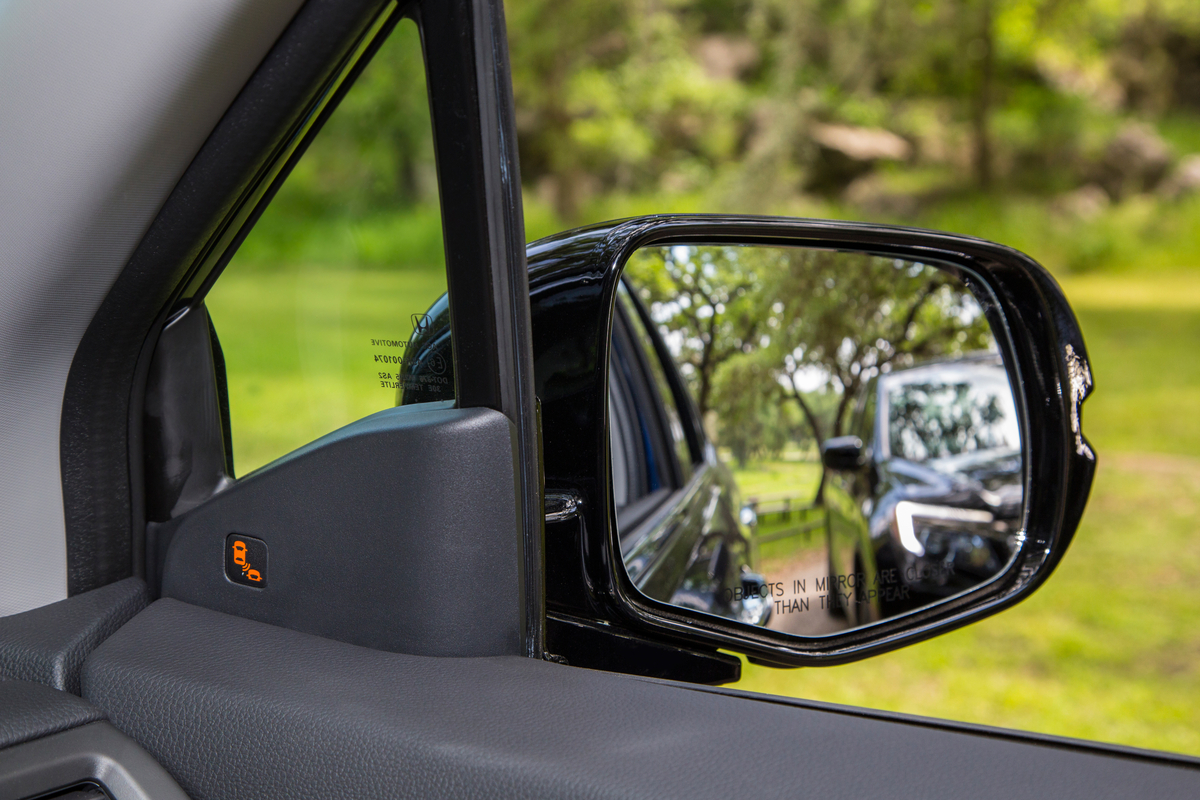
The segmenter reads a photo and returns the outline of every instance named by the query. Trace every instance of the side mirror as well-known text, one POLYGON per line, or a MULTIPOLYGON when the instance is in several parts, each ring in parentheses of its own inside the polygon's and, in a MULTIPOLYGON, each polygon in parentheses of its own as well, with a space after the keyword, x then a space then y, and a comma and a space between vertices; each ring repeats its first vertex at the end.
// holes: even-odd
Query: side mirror
POLYGON ((1017 251, 978 239, 906 228, 774 218, 659 216, 607 223, 541 240, 528 248, 537 388, 542 407, 546 516, 547 651, 571 664, 715 683, 737 679, 738 662, 720 649, 778 666, 839 664, 893 649, 969 623, 1019 602, 1047 579, 1070 543, 1090 490, 1096 457, 1082 434, 1079 411, 1093 384, 1082 335, 1062 292, 1045 269, 1017 251), (737 415, 755 401, 775 415, 808 491, 755 493, 755 526, 739 525, 739 494, 723 462, 743 459, 763 437, 752 416, 737 415), (730 400, 717 412, 705 387, 699 326, 718 326, 739 357, 730 400), (860 438, 827 434, 851 428, 871 432, 877 480, 815 484, 823 470, 860 470, 869 454, 860 438))
POLYGON ((865 466, 867 458, 862 441, 857 436, 850 435, 826 439, 821 446, 821 456, 823 465, 827 468, 836 471, 855 471, 865 466))
POLYGON ((743 526, 752 530, 757 528, 758 522, 758 517, 756 503, 749 503, 742 506, 739 512, 739 520, 743 526))

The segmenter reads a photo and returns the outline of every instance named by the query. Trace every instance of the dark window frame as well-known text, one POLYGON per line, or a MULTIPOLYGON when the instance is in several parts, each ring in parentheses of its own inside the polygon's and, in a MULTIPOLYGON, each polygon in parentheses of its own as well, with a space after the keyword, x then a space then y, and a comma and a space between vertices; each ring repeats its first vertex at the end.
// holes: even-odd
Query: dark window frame
POLYGON ((541 655, 544 608, 541 544, 544 523, 523 223, 507 43, 500 0, 421 0, 393 5, 390 0, 307 0, 273 46, 195 156, 93 318, 76 353, 67 381, 60 434, 70 596, 134 575, 144 577, 147 563, 142 424, 147 371, 159 336, 169 318, 180 311, 256 217, 320 123, 366 60, 352 61, 365 39, 371 49, 383 40, 366 38, 382 13, 387 25, 411 15, 421 32, 431 107, 453 328, 458 406, 492 408, 506 415, 515 427, 521 516, 519 542, 525 608, 522 617, 527 655, 541 655))

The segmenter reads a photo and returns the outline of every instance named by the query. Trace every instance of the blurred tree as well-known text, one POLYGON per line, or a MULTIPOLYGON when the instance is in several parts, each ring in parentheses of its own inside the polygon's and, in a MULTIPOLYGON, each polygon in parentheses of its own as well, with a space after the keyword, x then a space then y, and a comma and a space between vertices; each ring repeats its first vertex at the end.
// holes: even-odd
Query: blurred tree
POLYGON ((993 6, 994 0, 977 0, 973 3, 968 1, 968 5, 977 5, 978 24, 966 27, 976 29, 977 36, 972 41, 967 53, 977 62, 971 94, 972 163, 974 168, 976 185, 981 189, 987 190, 992 182, 993 172, 990 121, 993 99, 993 83, 995 67, 995 40, 993 6))
POLYGON ((364 214, 379 208, 405 207, 417 202, 437 201, 437 182, 433 171, 432 132, 420 36, 412 20, 402 20, 373 58, 320 133, 320 146, 310 150, 289 179, 290 197, 309 204, 312 212, 364 214))
POLYGON ((523 178, 549 200, 564 220, 577 220, 581 203, 593 192, 655 189, 663 181, 680 190, 706 182, 715 166, 735 156, 743 117, 744 91, 735 74, 707 72, 695 52, 698 48, 696 24, 686 13, 689 3, 648 0, 520 0, 509 5, 509 27, 523 178))
POLYGON ((916 263, 862 254, 801 248, 704 246, 643 247, 628 261, 627 274, 649 307, 684 375, 689 379, 702 416, 716 411, 718 438, 740 461, 781 448, 789 424, 778 408, 783 401, 793 403, 816 443, 845 433, 850 412, 874 375, 922 360, 984 349, 991 343, 990 326, 970 292, 950 272, 916 263))
POLYGON ((725 361, 717 371, 714 380, 713 405, 717 410, 717 440, 720 445, 728 447, 741 468, 750 461, 777 458, 794 434, 796 426, 788 412, 791 407, 781 402, 782 388, 774 378, 773 364, 756 353, 725 361))
MULTIPOLYGON (((767 212, 796 199, 829 156, 815 141, 816 126, 832 124, 885 129, 910 141, 911 164, 952 164, 961 183, 983 187, 1012 180, 1035 191, 1062 191, 1092 179, 1085 163, 1105 145, 1086 142, 1083 132, 1095 117, 1128 108, 1153 115, 1200 101, 1200 5, 1186 0, 1147 0, 1119 5, 1106 0, 851 0, 510 0, 507 9, 523 179, 567 223, 578 221, 589 198, 603 195, 705 192, 714 207, 767 212)), ((404 21, 376 57, 323 135, 338 144, 302 165, 296 178, 314 214, 338 209, 358 213, 436 198, 419 38, 412 22, 404 21)), ((857 175, 848 173, 823 192, 837 197, 857 175)))

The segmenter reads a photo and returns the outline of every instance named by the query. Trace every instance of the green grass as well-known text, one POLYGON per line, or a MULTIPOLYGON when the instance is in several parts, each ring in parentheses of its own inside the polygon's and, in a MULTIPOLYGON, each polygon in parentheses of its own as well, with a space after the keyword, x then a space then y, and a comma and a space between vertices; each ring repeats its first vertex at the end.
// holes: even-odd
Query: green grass
POLYGON ((237 262, 228 269, 206 300, 226 361, 236 474, 242 475, 310 441, 369 414, 395 405, 397 390, 381 387, 379 372, 395 374, 398 366, 375 363, 374 354, 402 354, 402 349, 373 347, 372 338, 407 339, 412 331, 411 314, 424 312, 447 288, 443 271, 360 269, 325 265, 281 266, 271 270, 239 270, 237 262))
MULTIPOLYGON (((780 459, 769 461, 747 463, 746 467, 735 467, 733 471, 744 501, 751 498, 771 495, 788 494, 803 498, 813 498, 820 478, 820 468, 815 462, 796 459, 780 459)), ((726 462, 732 464, 732 460, 726 454, 722 454, 726 462)))
POLYGON ((1200 360, 1194 355, 1200 339, 1200 274, 1085 276, 1063 281, 1084 330, 1097 388, 1084 407, 1084 429, 1099 453, 1099 467, 1089 505, 1071 548, 1051 581, 1021 605, 968 627, 908 648, 842 667, 788 671, 746 665, 737 688, 1200 755, 1200 589, 1200 360))
MULTIPOLYGON (((763 497, 769 505, 774 506, 773 500, 785 494, 793 498, 797 509, 812 502, 819 482, 821 471, 819 464, 802 458, 802 453, 785 453, 786 458, 750 463, 743 467, 734 467, 733 472, 744 502, 763 497)), ((819 534, 815 532, 759 544, 757 569, 769 578, 796 558, 797 548, 807 548, 819 534)), ((807 523, 810 517, 797 510, 787 517, 777 514, 760 514, 757 530, 758 536, 765 536, 807 523)), ((734 464, 728 453, 721 453, 726 463, 734 464)))
POLYGON ((305 264, 321 264, 343 267, 349 265, 391 270, 400 265, 410 268, 440 271, 445 262, 440 212, 436 206, 420 206, 404 209, 380 210, 364 217, 310 216, 272 204, 238 251, 235 262, 241 271, 275 271, 282 265, 305 264))
POLYGON ((1200 359, 1195 355, 1200 339, 1200 272, 1143 276, 1086 276, 1063 280, 1064 291, 1074 305, 1092 364, 1096 390, 1083 407, 1084 430, 1102 455, 1106 452, 1153 452, 1200 456, 1200 359))
POLYGON ((1136 196, 1102 210, 1093 218, 1083 220, 1058 208, 1046 197, 1017 195, 994 197, 968 196, 932 206, 920 214, 914 223, 924 227, 972 235, 998 242, 1025 252, 1059 275, 1094 272, 1135 274, 1139 275, 1189 270, 1200 264, 1200 197, 1193 196, 1174 203, 1147 196, 1136 196))
POLYGON ((841 667, 788 671, 746 665, 737 688, 1145 747, 1200 755, 1200 629, 1195 624, 1196 586, 1200 584, 1200 538, 1195 535, 1200 506, 1200 461, 1156 456, 1109 457, 1099 472, 1090 506, 1071 550, 1050 582, 1020 606, 960 630, 912 647, 841 667))

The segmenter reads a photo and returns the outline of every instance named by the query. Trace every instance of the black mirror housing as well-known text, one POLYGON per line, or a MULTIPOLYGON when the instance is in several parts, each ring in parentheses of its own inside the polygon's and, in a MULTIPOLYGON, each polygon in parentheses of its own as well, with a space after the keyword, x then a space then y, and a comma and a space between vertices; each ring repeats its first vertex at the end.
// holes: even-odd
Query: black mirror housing
MULTIPOLYGON (((537 393, 542 403, 546 517, 547 650, 568 663, 653 676, 718 683, 737 679, 738 662, 718 649, 743 653, 757 663, 785 666, 840 664, 904 646, 965 625, 1017 603, 1044 583, 1066 551, 1085 506, 1095 467, 1095 455, 1081 431, 1081 406, 1093 385, 1082 334, 1062 292, 1044 268, 1016 250, 974 238, 908 228, 826 221, 722 216, 654 216, 600 224, 534 242, 528 249, 537 393), (625 571, 612 491, 607 381, 617 290, 625 262, 638 247, 685 243, 790 246, 863 253, 942 265, 991 297, 984 312, 1004 334, 999 344, 1021 418, 1027 465, 1023 468, 1024 502, 1016 554, 1009 568, 981 585, 932 605, 842 633, 792 638, 776 631, 656 601, 637 590, 625 571)), ((857 437, 840 437, 825 441, 821 460, 831 470, 861 469, 867 453, 857 437)), ((697 421, 685 432, 692 447, 711 449, 697 421)), ((677 400, 687 400, 686 386, 672 385, 677 400)))

